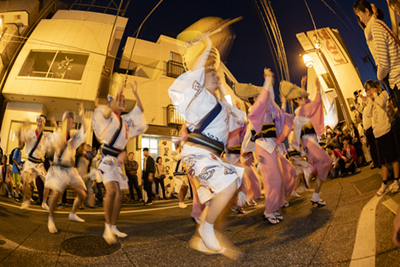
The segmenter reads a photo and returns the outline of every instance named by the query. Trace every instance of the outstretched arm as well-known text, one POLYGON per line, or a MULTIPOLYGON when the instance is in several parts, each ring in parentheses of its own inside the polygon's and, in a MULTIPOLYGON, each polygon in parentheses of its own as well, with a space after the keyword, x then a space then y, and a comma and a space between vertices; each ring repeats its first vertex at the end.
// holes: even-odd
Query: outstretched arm
POLYGON ((80 116, 83 129, 83 131, 85 134, 88 128, 87 123, 85 120, 84 115, 84 111, 83 102, 81 102, 79 107, 78 114, 80 116))
POLYGON ((301 87, 303 90, 307 90, 306 89, 307 76, 303 76, 301 80, 301 87))
POLYGON ((209 37, 209 32, 205 33, 201 35, 203 36, 199 36, 199 38, 203 38, 205 40, 206 44, 207 45, 205 50, 200 56, 194 65, 192 70, 194 71, 201 68, 205 66, 207 60, 212 47, 212 43, 209 37))
POLYGON ((137 101, 137 105, 140 109, 142 113, 144 111, 144 109, 139 96, 137 90, 137 84, 136 79, 132 84, 130 81, 129 85, 130 84, 133 94, 134 94, 137 101))
MULTIPOLYGON (((109 119, 113 110, 115 109, 116 99, 112 98, 114 97, 110 95, 108 95, 108 104, 105 108, 104 111, 103 116, 105 119, 109 119)), ((118 87, 116 97, 117 99, 123 92, 124 83, 122 80, 118 83, 118 87)))

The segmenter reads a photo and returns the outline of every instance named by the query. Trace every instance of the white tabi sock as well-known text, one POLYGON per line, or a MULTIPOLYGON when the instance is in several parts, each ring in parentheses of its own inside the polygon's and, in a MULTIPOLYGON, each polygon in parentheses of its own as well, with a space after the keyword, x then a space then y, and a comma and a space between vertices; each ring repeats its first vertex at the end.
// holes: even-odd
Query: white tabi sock
POLYGON ((119 237, 124 238, 128 236, 126 233, 121 232, 117 229, 116 225, 111 225, 111 229, 114 235, 118 236, 119 237))

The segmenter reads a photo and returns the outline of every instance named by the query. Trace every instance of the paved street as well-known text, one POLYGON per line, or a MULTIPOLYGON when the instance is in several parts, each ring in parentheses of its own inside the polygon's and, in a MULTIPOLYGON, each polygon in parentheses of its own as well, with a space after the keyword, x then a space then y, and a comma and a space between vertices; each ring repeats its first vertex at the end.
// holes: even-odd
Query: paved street
POLYGON ((119 239, 120 244, 110 247, 100 238, 104 224, 102 208, 86 209, 80 213, 87 223, 70 222, 67 217, 70 209, 60 210, 55 219, 60 233, 55 235, 50 234, 47 229, 47 213, 34 204, 29 211, 21 211, 18 204, 2 196, 0 198, 0 266, 186 266, 375 266, 399 266, 400 250, 394 247, 391 241, 392 222, 394 217, 393 209, 400 200, 398 196, 389 193, 379 198, 374 196, 380 185, 379 169, 363 168, 361 173, 345 178, 330 179, 323 185, 321 197, 327 202, 327 207, 317 208, 310 203, 312 192, 302 192, 302 198, 297 199, 289 198, 290 206, 282 211, 284 219, 280 224, 274 226, 262 220, 263 200, 258 201, 259 205, 255 207, 246 207, 247 214, 241 215, 226 211, 226 220, 215 227, 231 242, 225 255, 205 255, 190 248, 189 243, 197 226, 190 217, 191 205, 186 209, 178 209, 176 200, 160 201, 148 207, 138 204, 124 204, 118 224, 119 229, 129 235, 126 239, 119 239), (103 253, 111 253, 104 256, 89 256, 103 253))

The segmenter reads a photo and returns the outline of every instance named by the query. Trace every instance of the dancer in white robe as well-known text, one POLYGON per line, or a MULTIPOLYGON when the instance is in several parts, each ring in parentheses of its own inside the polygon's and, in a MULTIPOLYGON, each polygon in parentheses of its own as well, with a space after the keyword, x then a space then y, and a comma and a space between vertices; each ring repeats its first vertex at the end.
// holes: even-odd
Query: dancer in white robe
POLYGON ((216 98, 215 93, 219 87, 219 80, 214 63, 214 52, 210 56, 211 60, 207 62, 212 46, 211 40, 205 35, 206 48, 191 70, 178 77, 169 89, 169 94, 172 101, 187 122, 189 134, 182 150, 183 161, 188 166, 188 173, 194 180, 200 202, 208 205, 205 221, 198 227, 198 232, 204 245, 202 251, 209 253, 221 253, 225 250, 220 244, 214 232, 214 222, 232 197, 241 184, 243 169, 224 162, 220 156, 225 147, 230 132, 244 125, 245 121, 245 113, 228 104, 222 94, 223 102, 216 98))
POLYGON ((72 134, 73 125, 75 120, 75 113, 71 111, 66 111, 63 116, 62 121, 62 126, 61 131, 57 131, 51 135, 47 143, 48 148, 55 151, 53 164, 49 169, 49 171, 46 177, 45 186, 48 189, 53 189, 49 203, 48 229, 50 233, 59 233, 54 222, 54 212, 57 205, 57 201, 69 184, 75 191, 77 195, 73 204, 72 210, 69 216, 69 220, 77 222, 82 222, 86 221, 77 216, 76 213, 80 206, 86 198, 86 186, 74 165, 75 165, 75 157, 76 149, 85 141, 87 126, 84 120, 84 114, 83 103, 80 104, 79 115, 81 118, 82 125, 80 130, 76 133, 72 134))
POLYGON ((121 116, 121 113, 126 109, 125 98, 123 92, 123 82, 121 81, 118 86, 117 95, 113 97, 109 95, 109 102, 108 106, 98 106, 93 113, 92 122, 96 137, 102 144, 101 149, 102 155, 99 161, 98 170, 102 180, 106 189, 106 196, 104 201, 105 219, 105 229, 102 237, 110 244, 117 242, 116 237, 127 237, 127 234, 121 232, 117 229, 116 224, 122 204, 124 190, 129 189, 128 180, 122 169, 123 161, 126 156, 125 148, 129 140, 146 131, 148 127, 143 112, 143 107, 138 94, 136 81, 129 84, 136 99, 137 103, 136 107, 127 114, 121 116))
MULTIPOLYGON (((27 120, 16 134, 17 138, 26 145, 25 151, 29 155, 28 158, 24 164, 22 169, 21 176, 23 183, 23 189, 24 197, 20 208, 25 209, 29 208, 32 189, 35 178, 39 176, 45 183, 46 171, 43 164, 46 151, 45 147, 49 137, 50 133, 45 133, 44 129, 46 121, 46 116, 40 115, 36 118, 37 129, 34 130, 30 128, 31 123, 27 120)), ((48 189, 45 189, 44 192, 42 204, 42 208, 48 210, 48 207, 46 203, 48 195, 48 189)), ((51 119, 52 123, 57 129, 54 118, 51 119)))

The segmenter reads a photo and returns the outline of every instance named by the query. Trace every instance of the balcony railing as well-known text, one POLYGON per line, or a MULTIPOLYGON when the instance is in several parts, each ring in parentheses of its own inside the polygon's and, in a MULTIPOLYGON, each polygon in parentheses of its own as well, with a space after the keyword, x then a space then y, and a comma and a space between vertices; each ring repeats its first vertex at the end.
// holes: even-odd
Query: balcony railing
POLYGON ((178 77, 185 72, 183 66, 184 65, 180 62, 178 62, 170 60, 170 61, 167 62, 167 76, 170 77, 176 78, 178 77))
POLYGON ((47 78, 51 78, 53 77, 53 73, 51 72, 48 73, 48 76, 47 73, 48 72, 36 71, 32 71, 30 77, 35 77, 46 78, 46 74, 47 75, 47 78))
POLYGON ((180 114, 176 108, 172 105, 168 105, 167 108, 167 123, 169 126, 174 125, 181 125, 185 123, 185 121, 183 117, 180 114))

